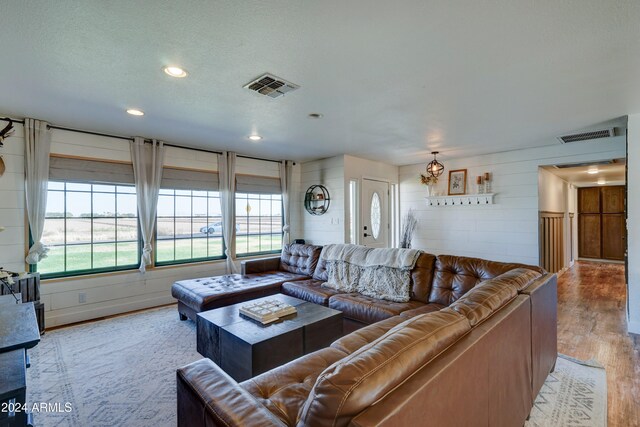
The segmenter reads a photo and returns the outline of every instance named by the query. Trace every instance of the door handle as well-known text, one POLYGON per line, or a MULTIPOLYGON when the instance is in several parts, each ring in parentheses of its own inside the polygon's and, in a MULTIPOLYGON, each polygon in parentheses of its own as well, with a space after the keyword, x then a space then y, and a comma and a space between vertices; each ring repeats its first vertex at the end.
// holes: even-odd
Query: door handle
POLYGON ((364 237, 369 237, 369 234, 365 233, 364 232, 364 237))

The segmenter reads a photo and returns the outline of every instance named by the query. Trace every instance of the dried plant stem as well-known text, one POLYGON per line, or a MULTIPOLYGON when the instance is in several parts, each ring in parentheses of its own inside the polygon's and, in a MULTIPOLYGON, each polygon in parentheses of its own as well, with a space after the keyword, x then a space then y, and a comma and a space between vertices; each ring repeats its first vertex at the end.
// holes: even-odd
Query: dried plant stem
POLYGON ((408 209, 410 210, 403 216, 401 228, 400 248, 411 248, 411 244, 414 232, 417 228, 418 222, 412 209, 408 209))

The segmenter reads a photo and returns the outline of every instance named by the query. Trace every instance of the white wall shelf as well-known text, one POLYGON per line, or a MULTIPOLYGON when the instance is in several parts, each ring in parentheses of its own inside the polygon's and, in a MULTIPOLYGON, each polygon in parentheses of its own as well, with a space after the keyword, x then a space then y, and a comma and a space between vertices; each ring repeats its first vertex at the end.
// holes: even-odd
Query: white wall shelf
POLYGON ((425 197, 428 206, 438 207, 453 206, 473 206, 494 204, 494 193, 487 193, 485 194, 473 194, 450 196, 435 196, 425 197))

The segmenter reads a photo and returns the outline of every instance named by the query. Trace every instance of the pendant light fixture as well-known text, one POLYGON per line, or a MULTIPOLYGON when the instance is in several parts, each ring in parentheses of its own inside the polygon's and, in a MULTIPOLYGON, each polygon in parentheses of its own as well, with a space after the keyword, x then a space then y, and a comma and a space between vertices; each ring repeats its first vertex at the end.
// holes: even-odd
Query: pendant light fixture
POLYGON ((426 172, 430 175, 434 177, 439 177, 444 171, 444 166, 442 163, 438 162, 436 157, 439 152, 435 151, 434 152, 430 153, 434 155, 434 159, 428 164, 426 168, 426 172))

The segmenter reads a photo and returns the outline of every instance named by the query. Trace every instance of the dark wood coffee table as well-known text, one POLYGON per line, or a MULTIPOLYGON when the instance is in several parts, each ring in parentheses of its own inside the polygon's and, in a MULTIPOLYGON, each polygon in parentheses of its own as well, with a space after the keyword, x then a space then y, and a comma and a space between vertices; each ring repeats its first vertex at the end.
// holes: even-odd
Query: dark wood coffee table
POLYGON ((237 381, 246 380, 309 353, 328 346, 335 340, 342 336, 342 312, 326 307, 281 294, 256 299, 251 301, 277 299, 296 307, 297 313, 286 317, 268 325, 263 325, 240 314, 239 309, 245 302, 204 312, 197 314, 197 352, 212 360, 237 381))

